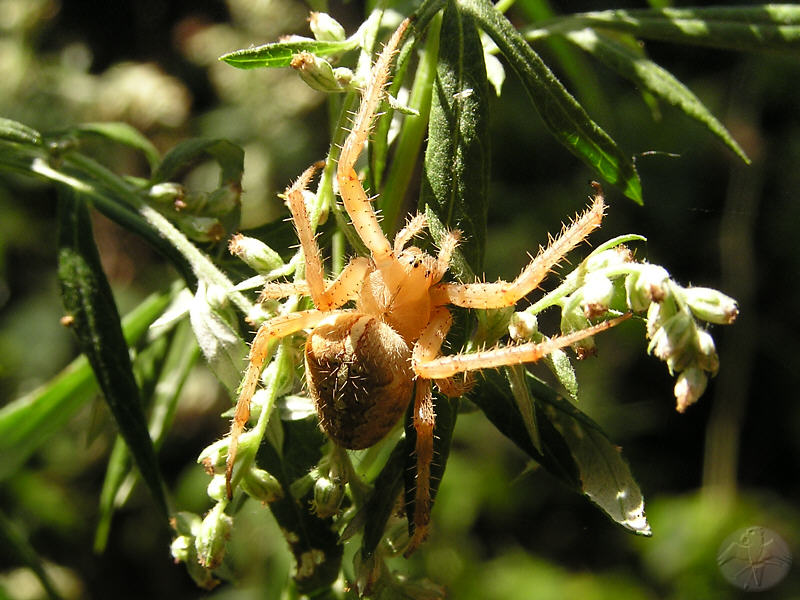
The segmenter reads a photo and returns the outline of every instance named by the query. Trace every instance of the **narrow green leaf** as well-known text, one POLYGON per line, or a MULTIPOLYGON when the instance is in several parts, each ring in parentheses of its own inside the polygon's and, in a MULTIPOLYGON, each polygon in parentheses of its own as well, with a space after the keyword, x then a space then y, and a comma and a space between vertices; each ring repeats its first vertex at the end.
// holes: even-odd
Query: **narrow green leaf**
POLYGON ((461 249, 473 270, 481 272, 486 237, 487 201, 490 164, 490 151, 488 143, 488 102, 489 88, 483 56, 483 48, 473 16, 469 12, 461 11, 455 1, 450 1, 445 9, 441 27, 438 64, 430 113, 428 143, 425 158, 420 204, 422 211, 428 205, 447 228, 459 228, 463 235, 461 249))
POLYGON ((41 145, 42 141, 42 137, 39 132, 23 124, 13 120, 0 117, 0 139, 26 144, 41 145))
POLYGON ((248 351, 248 347, 231 324, 234 318, 232 314, 228 318, 220 311, 211 306, 207 297, 208 290, 204 281, 199 281, 197 290, 189 311, 191 325, 200 348, 209 366, 217 377, 234 395, 240 383, 243 368, 248 351))
POLYGON ((205 155, 212 157, 217 161, 221 169, 220 180, 221 185, 233 183, 241 184, 243 169, 244 152, 239 146, 223 139, 201 138, 194 138, 180 143, 168 152, 153 176, 153 182, 161 182, 174 180, 178 176, 179 172, 189 167, 196 161, 205 155))
POLYGON ((589 28, 568 33, 565 38, 586 51, 621 75, 665 102, 677 107, 689 116, 706 126, 709 131, 718 137, 746 163, 750 162, 744 151, 733 138, 729 132, 691 91, 670 73, 644 56, 642 52, 621 43, 606 34, 596 32, 589 28))
POLYGON ((582 492, 603 510, 611 519, 636 534, 650 536, 651 531, 644 512, 644 499, 627 463, 623 458, 619 447, 613 444, 597 424, 572 404, 557 394, 542 382, 532 376, 528 378, 534 394, 544 406, 543 414, 551 421, 566 443, 579 471, 582 492))
POLYGON ((642 202, 641 183, 631 159, 622 153, 615 143, 587 114, 580 104, 573 98, 510 22, 487 0, 459 0, 464 11, 474 16, 479 25, 487 32, 519 75, 537 110, 547 126, 559 141, 594 170, 604 180, 618 187, 630 198, 638 203, 642 202))
POLYGON ((741 51, 762 51, 795 52, 800 48, 800 6, 793 4, 775 4, 744 7, 723 7, 672 9, 612 10, 584 13, 550 21, 534 29, 552 32, 558 30, 562 32, 590 27, 611 29, 630 33, 640 38, 652 39, 682 44, 694 44, 741 51))
MULTIPOLYGON (((4 406, 0 411, 0 482, 15 472, 33 452, 44 444, 52 434, 62 428, 74 415, 77 411, 97 393, 97 384, 86 356, 80 356, 44 386, 4 406)), ((134 345, 144 334, 150 325, 161 313, 171 300, 173 292, 153 294, 123 319, 123 331, 128 345, 134 345)))
POLYGON ((119 317, 110 287, 103 273, 93 236, 87 207, 72 192, 66 191, 61 195, 59 206, 59 277, 66 314, 72 318, 72 326, 82 351, 87 356, 110 409, 142 475, 164 515, 168 513, 159 470, 133 373, 127 344, 123 335, 119 317))
POLYGON ((97 122, 80 124, 69 132, 80 137, 87 135, 96 135, 117 143, 122 144, 143 152, 149 163, 151 170, 155 170, 160 160, 160 154, 154 145, 134 127, 122 122, 97 122))
POLYGON ((222 55, 219 60, 237 68, 243 69, 289 67, 292 59, 297 53, 306 52, 320 56, 338 55, 358 47, 358 41, 355 37, 342 41, 321 41, 308 38, 303 38, 290 41, 271 43, 251 48, 243 49, 222 55))
MULTIPOLYGON (((151 389, 149 429, 156 451, 160 449, 174 416, 181 390, 199 355, 199 349, 188 321, 183 320, 177 327, 169 343, 168 352, 158 366, 157 379, 142 387, 151 389)), ((130 455, 122 438, 118 437, 109 460, 99 504, 99 513, 94 545, 95 552, 101 552, 105 549, 113 515, 117 508, 123 505, 135 483, 132 477, 130 455)))

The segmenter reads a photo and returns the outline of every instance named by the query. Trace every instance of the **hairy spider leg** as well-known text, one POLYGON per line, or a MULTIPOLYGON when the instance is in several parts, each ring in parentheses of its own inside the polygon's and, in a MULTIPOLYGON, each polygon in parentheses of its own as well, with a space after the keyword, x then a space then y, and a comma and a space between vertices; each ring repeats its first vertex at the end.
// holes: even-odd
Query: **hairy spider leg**
POLYGON ((362 100, 354 120, 352 128, 343 145, 337 167, 337 179, 340 193, 345 207, 359 236, 364 242, 378 266, 391 255, 392 248, 381 229, 376 215, 355 171, 356 163, 370 134, 373 118, 380 104, 388 78, 391 62, 411 20, 405 19, 394 33, 378 57, 372 69, 369 82, 362 93, 362 100))
POLYGON ((471 353, 442 356, 426 361, 412 359, 413 369, 418 376, 432 379, 447 378, 459 373, 511 365, 535 362, 557 350, 599 333, 615 326, 631 317, 631 312, 603 322, 583 330, 564 335, 556 336, 540 343, 532 342, 471 353))
POLYGON ((231 482, 238 446, 239 438, 243 432, 250 415, 250 402, 255 392, 262 369, 267 358, 272 351, 272 341, 288 336, 301 330, 314 327, 334 312, 312 309, 273 317, 260 326, 252 343, 248 357, 248 365, 241 385, 230 432, 230 444, 226 464, 226 490, 228 497, 232 498, 232 487, 231 482))
MULTIPOLYGON (((416 481, 414 498, 413 533, 404 554, 409 557, 428 537, 432 499, 430 480, 434 449, 435 412, 433 407, 431 381, 418 374, 414 403, 413 422, 416 434, 415 452, 416 456, 416 481)), ((452 323, 452 316, 446 307, 438 307, 431 313, 431 319, 412 350, 412 365, 417 362, 426 362, 436 357, 452 323)))
POLYGON ((534 289, 563 258, 567 253, 583 241, 595 229, 600 225, 605 209, 604 197, 599 184, 593 184, 596 192, 591 207, 579 216, 542 250, 537 255, 513 282, 500 281, 492 283, 440 284, 431 290, 431 301, 437 305, 450 304, 467 308, 489 309, 511 306, 534 289))

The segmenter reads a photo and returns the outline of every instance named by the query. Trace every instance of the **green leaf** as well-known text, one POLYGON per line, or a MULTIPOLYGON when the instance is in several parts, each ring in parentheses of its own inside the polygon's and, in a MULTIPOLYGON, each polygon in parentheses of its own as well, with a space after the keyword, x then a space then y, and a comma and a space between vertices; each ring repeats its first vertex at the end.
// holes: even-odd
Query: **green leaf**
POLYGON ((174 180, 182 170, 189 168, 192 164, 205 155, 212 157, 217 161, 221 169, 220 180, 221 185, 235 183, 240 185, 243 171, 244 152, 240 147, 224 139, 202 138, 194 138, 180 143, 168 152, 153 176, 154 183, 174 180))
MULTIPOLYGON (((33 452, 44 444, 52 434, 62 428, 74 415, 77 411, 97 393, 97 383, 86 357, 81 355, 44 386, 0 408, 0 455, 4 458, 0 463, 0 482, 15 472, 33 452)), ((171 300, 173 292, 153 294, 123 319, 123 331, 128 345, 134 345, 144 334, 150 325, 161 313, 171 300)))
POLYGON ((718 137, 746 163, 750 162, 744 151, 726 129, 691 91, 670 73, 652 61, 646 58, 641 51, 630 47, 605 34, 596 32, 591 29, 585 29, 568 33, 565 38, 586 51, 621 75, 658 98, 680 109, 687 115, 705 125, 709 131, 718 137))
POLYGON ((27 144, 38 145, 42 145, 42 137, 39 132, 19 122, 0 117, 0 139, 27 144))
POLYGON ((580 104, 573 98, 510 22, 487 0, 459 0, 464 11, 474 16, 477 22, 490 36, 518 74, 537 110, 547 126, 559 141, 594 170, 601 178, 622 190, 624 194, 638 203, 642 202, 641 182, 630 158, 623 154, 612 139, 590 118, 580 104))
POLYGON ((428 143, 425 158, 420 207, 423 211, 427 205, 437 214, 444 227, 461 229, 464 238, 460 248, 473 270, 481 272, 486 238, 487 200, 490 163, 490 151, 488 143, 488 101, 489 89, 483 55, 483 48, 474 18, 451 1, 445 10, 441 27, 438 64, 430 113, 428 143))
POLYGON ((796 52, 800 45, 800 6, 793 4, 776 4, 745 7, 725 7, 673 9, 612 10, 583 13, 543 23, 532 29, 535 35, 537 30, 543 33, 563 32, 589 27, 610 29, 630 33, 637 37, 683 44, 694 44, 741 51, 761 51, 796 52))
POLYGON ((578 468, 582 491, 614 521, 636 534, 647 536, 652 534, 645 515, 644 499, 627 463, 622 456, 620 448, 612 443, 596 423, 566 400, 555 393, 543 383, 530 376, 533 392, 544 405, 544 413, 564 439, 578 468))
POLYGON ((534 446, 521 414, 512 398, 507 385, 496 371, 486 371, 484 383, 475 389, 470 397, 501 432, 549 472, 570 487, 586 495, 616 522, 629 530, 642 535, 650 535, 650 529, 644 514, 644 499, 618 448, 611 443, 596 423, 549 387, 532 376, 527 377, 535 403, 536 422, 541 442, 541 451, 534 446))
POLYGON ((160 473, 153 446, 148 430, 132 368, 127 344, 123 335, 119 317, 110 287, 103 273, 93 235, 87 206, 69 191, 63 191, 59 205, 59 277, 66 314, 72 318, 72 327, 82 351, 88 358, 110 410, 145 480, 164 515, 168 514, 160 473))
POLYGON ((357 47, 359 41, 355 37, 342 41, 322 41, 306 38, 291 41, 271 43, 251 48, 238 50, 221 56, 219 60, 237 68, 243 69, 289 67, 292 59, 297 53, 306 52, 319 56, 339 55, 357 47))
MULTIPOLYGON (((168 352, 159 363, 155 379, 143 388, 152 390, 152 397, 148 403, 150 407, 149 430, 155 449, 159 450, 172 423, 180 393, 187 378, 199 355, 199 350, 188 322, 184 320, 178 324, 169 344, 168 352)), ((132 478, 130 455, 122 438, 118 437, 110 457, 100 498, 98 522, 95 537, 94 548, 96 552, 102 552, 106 545, 113 515, 116 509, 124 504, 135 482, 132 478)))
POLYGON ((197 291, 189 311, 192 328, 201 350, 209 366, 216 376, 234 395, 241 381, 242 371, 248 351, 248 347, 231 324, 233 320, 233 315, 228 316, 211 306, 207 297, 207 288, 205 282, 199 280, 197 291))
POLYGON ((97 122, 81 124, 70 131, 79 137, 87 135, 96 135, 117 143, 122 144, 143 152, 149 163, 151 170, 155 170, 160 160, 160 154, 154 145, 136 129, 126 123, 120 122, 97 122))

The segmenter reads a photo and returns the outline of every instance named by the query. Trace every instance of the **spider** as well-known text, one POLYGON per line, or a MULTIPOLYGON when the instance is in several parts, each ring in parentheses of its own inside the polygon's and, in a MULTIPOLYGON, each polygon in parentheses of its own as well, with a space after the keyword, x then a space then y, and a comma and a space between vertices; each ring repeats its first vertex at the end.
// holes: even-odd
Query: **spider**
POLYGON ((507 282, 459 284, 442 281, 459 240, 458 231, 448 232, 441 241, 435 257, 409 243, 427 227, 423 214, 411 218, 390 243, 383 233, 374 210, 354 168, 367 139, 386 84, 391 61, 408 25, 408 19, 401 24, 375 62, 351 130, 343 146, 337 166, 337 182, 344 207, 371 256, 353 258, 334 281, 325 280, 320 251, 310 226, 303 195, 317 165, 308 168, 284 193, 305 259, 305 281, 266 286, 262 297, 275 298, 298 294, 310 296, 315 308, 273 317, 260 326, 252 344, 232 424, 225 476, 229 496, 238 440, 249 418, 251 402, 272 341, 308 329, 305 345, 305 366, 308 391, 315 404, 322 430, 340 447, 359 450, 374 445, 392 429, 412 401, 417 470, 412 535, 405 553, 409 555, 428 535, 431 504, 430 470, 432 461, 435 419, 432 400, 432 382, 447 396, 463 395, 469 385, 453 377, 478 370, 537 361, 550 353, 615 325, 629 315, 605 321, 590 328, 537 343, 525 343, 465 354, 439 355, 452 320, 448 305, 476 309, 511 307, 533 290, 560 260, 600 224, 604 210, 603 196, 598 184, 593 204, 531 261, 514 281, 507 282), (354 300, 355 308, 344 306, 354 300))

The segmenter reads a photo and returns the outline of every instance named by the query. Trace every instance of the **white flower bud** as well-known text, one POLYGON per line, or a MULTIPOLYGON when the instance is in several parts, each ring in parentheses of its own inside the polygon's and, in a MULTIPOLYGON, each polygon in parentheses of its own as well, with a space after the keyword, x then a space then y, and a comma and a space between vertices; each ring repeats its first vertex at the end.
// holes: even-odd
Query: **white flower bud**
POLYGON ((184 199, 186 192, 185 188, 180 184, 172 182, 164 182, 153 185, 148 191, 148 197, 156 203, 171 204, 182 201, 184 199))
POLYGON ((719 359, 712 336, 706 330, 698 330, 697 334, 698 352, 697 362, 699 367, 708 372, 714 377, 719 369, 719 359))
POLYGON ((584 313, 587 318, 592 318, 600 316, 606 313, 612 300, 614 289, 612 282, 604 275, 597 273, 591 273, 586 277, 585 282, 582 288, 583 297, 580 305, 584 313))
POLYGON ((659 303, 667 296, 669 289, 668 285, 669 279, 669 274, 663 267, 649 264, 642 264, 627 276, 625 281, 628 306, 635 312, 641 312, 648 308, 653 301, 659 303))
POLYGON ((523 311, 516 312, 511 316, 508 327, 509 334, 513 340, 530 340, 532 336, 538 332, 538 320, 536 316, 528 312, 523 311))
POLYGON ((736 301, 732 298, 714 289, 702 287, 690 287, 682 290, 681 292, 686 302, 695 316, 705 321, 716 324, 731 324, 736 320, 739 311, 736 301))
POLYGON ((634 261, 631 251, 625 246, 621 245, 589 256, 586 260, 585 266, 587 272, 591 273, 599 270, 617 266, 634 261))
POLYGON ((695 367, 690 367, 681 372, 678 377, 674 388, 674 392, 677 402, 676 411, 683 413, 687 407, 696 402, 706 389, 708 378, 702 369, 695 367))
POLYGON ((343 92, 347 84, 352 78, 346 76, 345 71, 340 71, 337 68, 338 76, 328 61, 309 52, 301 52, 293 56, 290 66, 296 70, 304 82, 317 91, 326 92, 343 92))
POLYGON ((207 495, 212 499, 218 502, 222 501, 227 496, 226 483, 226 478, 224 474, 218 474, 213 476, 207 487, 207 495))
POLYGON ((319 12, 311 12, 309 18, 309 24, 315 38, 320 41, 342 41, 346 39, 346 33, 342 25, 328 14, 319 12))
POLYGON ((648 347, 648 351, 661 360, 666 362, 670 373, 683 370, 694 357, 694 348, 692 344, 696 334, 696 325, 692 318, 687 314, 681 312, 666 320, 663 324, 655 333, 648 347))
POLYGON ((236 256, 257 272, 263 274, 268 273, 285 265, 279 254, 264 243, 254 238, 236 234, 231 238, 228 249, 230 253, 236 256))

